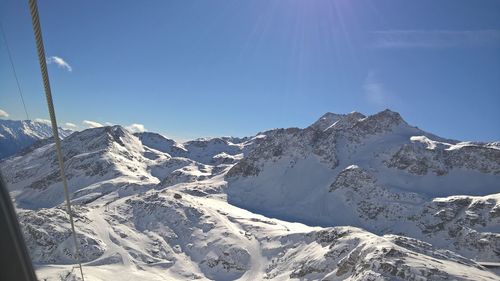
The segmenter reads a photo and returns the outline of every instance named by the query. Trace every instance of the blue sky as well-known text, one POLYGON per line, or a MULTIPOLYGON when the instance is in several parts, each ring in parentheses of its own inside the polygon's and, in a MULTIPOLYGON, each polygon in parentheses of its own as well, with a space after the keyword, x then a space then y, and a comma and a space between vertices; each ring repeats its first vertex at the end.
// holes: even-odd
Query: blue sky
MULTIPOLYGON (((421 0, 417 1, 386 0, 246 1, 191 1, 187 0, 169 1, 71 1, 41 0, 39 6, 50 76, 59 124, 72 123, 82 128, 93 124, 84 120, 100 123, 141 124, 146 128, 182 140, 205 136, 230 135, 242 136, 277 127, 307 126, 327 111, 341 113, 355 111, 370 114, 389 108, 399 112, 411 124, 445 137, 467 140, 500 140, 500 1, 421 0)), ((48 118, 28 10, 27 1, 1 0, 0 5, 0 19, 8 39, 29 113, 32 118, 48 118)), ((8 113, 10 119, 26 119, 21 103, 3 40, 0 46, 0 109, 8 113)))

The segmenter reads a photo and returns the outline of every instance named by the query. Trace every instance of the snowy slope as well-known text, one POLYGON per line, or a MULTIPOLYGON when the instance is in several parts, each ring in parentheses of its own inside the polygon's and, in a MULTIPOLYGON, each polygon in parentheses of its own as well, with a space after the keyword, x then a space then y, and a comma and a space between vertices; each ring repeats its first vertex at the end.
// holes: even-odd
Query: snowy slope
MULTIPOLYGON (((188 159, 179 159, 170 157, 169 155, 142 145, 139 139, 120 126, 90 129, 74 133, 62 141, 62 149, 64 156, 66 173, 73 198, 84 202, 91 201, 101 196, 118 189, 124 193, 134 193, 140 190, 146 190, 160 183, 159 176, 163 179, 184 166, 191 166, 194 162, 188 159)), ((2 162, 1 167, 8 185, 11 190, 18 207, 32 209, 54 207, 61 203, 63 198, 58 166, 54 144, 47 144, 28 153, 6 159, 2 162)))
MULTIPOLYGON (((357 228, 349 227, 319 228, 267 218, 230 205, 220 196, 193 196, 184 192, 186 187, 175 186, 169 189, 152 190, 140 195, 119 197, 115 194, 110 194, 83 207, 78 207, 77 225, 82 248, 86 279, 91 280, 271 280, 497 280, 498 276, 472 261, 446 250, 439 250, 426 243, 413 239, 394 235, 378 236, 357 228)), ((24 212, 21 216, 30 248, 38 265, 38 277, 54 280, 67 275, 76 279, 78 275, 67 262, 72 259, 68 224, 46 210, 24 212)))
MULTIPOLYGON (((28 120, 0 120, 0 159, 8 157, 30 146, 36 142, 51 137, 52 135, 51 125, 43 122, 28 120)), ((61 138, 63 138, 71 134, 71 130, 59 128, 59 134, 61 138)))
POLYGON ((471 258, 500 261, 500 219, 496 213, 500 207, 500 202, 495 194, 500 193, 500 150, 492 144, 464 143, 443 139, 408 125, 399 114, 387 110, 368 117, 358 113, 343 115, 327 114, 307 129, 284 129, 269 131, 251 153, 232 168, 228 173, 228 199, 230 203, 268 216, 315 225, 330 226, 347 225, 358 226, 378 234, 397 233, 417 238, 452 249, 471 258), (464 199, 457 208, 455 195, 463 195, 464 199), (480 212, 472 210, 481 206, 480 212))
MULTIPOLYGON (((86 280, 434 280, 498 280, 499 276, 479 265, 476 261, 498 262, 500 254, 500 204, 498 144, 466 143, 440 138, 408 125, 397 113, 385 111, 368 117, 358 113, 325 115, 310 127, 273 130, 245 139, 223 138, 201 139, 180 144, 154 133, 133 134, 119 126, 96 128, 74 133, 62 141, 86 280)), ((41 280, 78 280, 68 218, 65 212, 53 143, 40 143, 13 157, 0 161, 0 166, 13 196, 31 255, 41 280)))
POLYGON ((141 141, 144 145, 156 150, 166 153, 173 157, 181 157, 186 158, 205 164, 210 164, 214 165, 221 164, 233 164, 240 160, 244 153, 250 149, 254 142, 254 138, 242 138, 244 139, 227 137, 215 138, 201 138, 183 143, 179 143, 171 139, 169 139, 159 134, 150 132, 143 132, 135 134, 141 141))
POLYGON ((140 133, 135 133, 134 135, 139 138, 143 145, 147 146, 151 148, 168 154, 174 157, 183 156, 187 154, 187 150, 182 144, 175 141, 167 138, 159 134, 151 132, 142 132, 140 133))

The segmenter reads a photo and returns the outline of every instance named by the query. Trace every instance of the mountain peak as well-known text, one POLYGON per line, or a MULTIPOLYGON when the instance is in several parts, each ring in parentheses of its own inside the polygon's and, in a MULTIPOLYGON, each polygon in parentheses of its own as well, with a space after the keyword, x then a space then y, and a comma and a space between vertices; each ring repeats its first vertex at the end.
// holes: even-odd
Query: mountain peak
POLYGON ((386 109, 373 115, 372 116, 372 117, 380 119, 388 119, 393 120, 399 122, 405 122, 399 113, 391 110, 390 109, 386 109))
POLYGON ((352 112, 347 114, 340 114, 329 112, 328 112, 323 115, 314 123, 310 126, 310 128, 314 128, 320 130, 320 131, 324 131, 328 129, 339 121, 342 120, 353 120, 351 121, 358 120, 366 117, 365 116, 365 115, 355 111, 352 112))
POLYGON ((186 151, 187 151, 182 144, 178 143, 174 140, 166 137, 160 134, 151 132, 143 132, 139 133, 135 133, 134 135, 139 138, 143 145, 145 145, 151 148, 168 154, 174 157, 183 156, 186 151))
POLYGON ((339 130, 349 128, 355 125, 364 128, 369 131, 375 130, 378 131, 379 129, 384 130, 390 129, 391 127, 406 123, 398 112, 393 111, 389 109, 386 109, 370 116, 366 116, 361 113, 354 111, 347 114, 339 114, 328 112, 321 117, 314 123, 310 127, 318 130, 325 131, 333 128, 339 130))
POLYGON ((388 128, 394 126, 394 125, 407 124, 398 112, 393 111, 389 109, 386 109, 382 111, 370 116, 366 117, 363 121, 367 124, 378 127, 383 127, 388 128))
POLYGON ((91 128, 78 132, 76 132, 69 136, 63 144, 63 146, 75 147, 76 146, 82 146, 86 147, 90 150, 94 150, 98 148, 103 149, 111 146, 115 143, 122 147, 133 150, 140 146, 139 144, 139 140, 135 137, 126 129, 119 125, 114 125, 112 126, 107 126, 95 128, 91 128))

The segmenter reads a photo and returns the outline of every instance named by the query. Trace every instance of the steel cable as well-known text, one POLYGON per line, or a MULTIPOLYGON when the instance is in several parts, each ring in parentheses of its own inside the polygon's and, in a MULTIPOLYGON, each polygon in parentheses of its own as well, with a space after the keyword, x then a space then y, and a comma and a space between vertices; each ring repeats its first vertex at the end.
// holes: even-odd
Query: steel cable
POLYGON ((51 123, 55 143, 61 176, 63 184, 67 211, 69 216, 74 244, 76 257, 80 270, 82 281, 84 281, 83 271, 80 258, 79 244, 76 235, 68 186, 67 180, 64 169, 64 161, 61 148, 61 142, 59 138, 58 129, 55 113, 53 102, 46 61, 42 35, 38 11, 37 2, 36 0, 29 0, 33 28, 38 55, 44 86, 45 92, 51 123))

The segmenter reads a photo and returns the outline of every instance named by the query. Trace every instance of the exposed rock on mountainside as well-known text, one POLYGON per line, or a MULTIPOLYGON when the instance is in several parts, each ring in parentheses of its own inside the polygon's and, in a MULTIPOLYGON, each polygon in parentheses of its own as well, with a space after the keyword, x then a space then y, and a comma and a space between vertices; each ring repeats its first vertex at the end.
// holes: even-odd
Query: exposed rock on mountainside
POLYGON ((491 144, 483 144, 463 143, 451 144, 435 141, 423 136, 416 136, 411 138, 412 144, 403 145, 401 148, 387 163, 389 167, 395 167, 399 169, 406 170, 411 173, 419 175, 424 175, 430 172, 440 175, 446 174, 452 169, 461 168, 477 170, 486 173, 500 174, 500 149, 491 144))
MULTIPOLYGON (((86 277, 102 280, 266 280, 497 280, 499 276, 476 263, 500 261, 500 162, 497 143, 467 143, 444 139, 410 126, 397 113, 388 110, 366 117, 360 113, 339 114, 327 113, 309 127, 270 130, 248 138, 211 138, 179 143, 154 133, 131 133, 119 126, 97 128, 73 133, 62 141, 63 150, 86 277)), ((78 279, 71 265, 75 259, 68 220, 62 204, 64 198, 53 144, 49 141, 42 141, 1 162, 0 167, 10 188, 33 260, 38 264, 38 277, 49 280, 78 279)))
MULTIPOLYGON (((50 209, 43 209, 36 211, 23 211, 19 213, 19 217, 30 254, 34 262, 51 264, 52 263, 74 263, 76 258, 74 251, 73 241, 71 237, 71 230, 68 217, 66 211, 61 208, 52 208, 50 209)), ((94 260, 102 255, 105 251, 106 247, 100 239, 96 237, 95 232, 87 226, 90 221, 87 216, 88 209, 83 207, 75 207, 75 219, 80 222, 79 227, 78 239, 80 244, 80 256, 82 261, 86 262, 94 260)))
POLYGON ((483 260, 500 260, 499 236, 500 220, 491 216, 500 204, 495 195, 500 192, 500 149, 493 144, 466 143, 443 139, 408 125, 397 113, 387 110, 368 117, 355 112, 345 115, 328 113, 306 129, 279 129, 263 133, 253 150, 227 173, 229 202, 265 215, 316 225, 351 225, 365 228, 378 234, 397 233, 414 237, 455 250, 466 256, 483 260), (478 212, 468 211, 474 200, 489 202, 481 205, 485 210, 478 212), (464 195, 464 206, 459 210, 455 205, 453 195, 464 195), (448 213, 450 217, 444 217, 441 211, 448 213), (437 207, 436 200, 441 200, 437 207))
POLYGON ((225 137, 221 138, 215 138, 199 139, 182 143, 182 144, 158 134, 149 132, 144 132, 135 134, 141 141, 144 145, 156 150, 166 153, 173 157, 181 157, 186 158, 205 164, 234 164, 241 158, 246 146, 248 146, 252 141, 251 137, 242 139, 225 137))
MULTIPOLYGON (((498 276, 472 261, 447 250, 437 250, 429 244, 413 239, 394 235, 380 236, 352 227, 317 228, 265 218, 234 207, 218 199, 183 194, 182 199, 176 199, 173 191, 166 189, 160 191, 152 190, 144 194, 124 197, 113 201, 107 198, 88 204, 87 211, 78 207, 77 225, 82 243, 85 275, 108 280, 122 275, 124 270, 128 277, 150 279, 160 276, 166 279, 233 280, 319 280, 339 279, 344 280, 456 280, 495 280, 498 276)), ((35 262, 51 265, 45 270, 41 270, 40 275, 44 277, 52 277, 55 268, 64 273, 65 263, 71 261, 72 246, 69 242, 68 221, 53 213, 38 211, 35 216, 23 215, 23 222, 27 227, 27 237, 35 262), (33 224, 44 227, 32 234, 33 224)))
MULTIPOLYGON (((43 122, 27 120, 0 120, 0 159, 8 157, 32 145, 36 142, 48 138, 52 136, 52 132, 50 124, 43 122)), ((59 136, 62 138, 66 137, 72 133, 73 131, 59 128, 59 136)))

